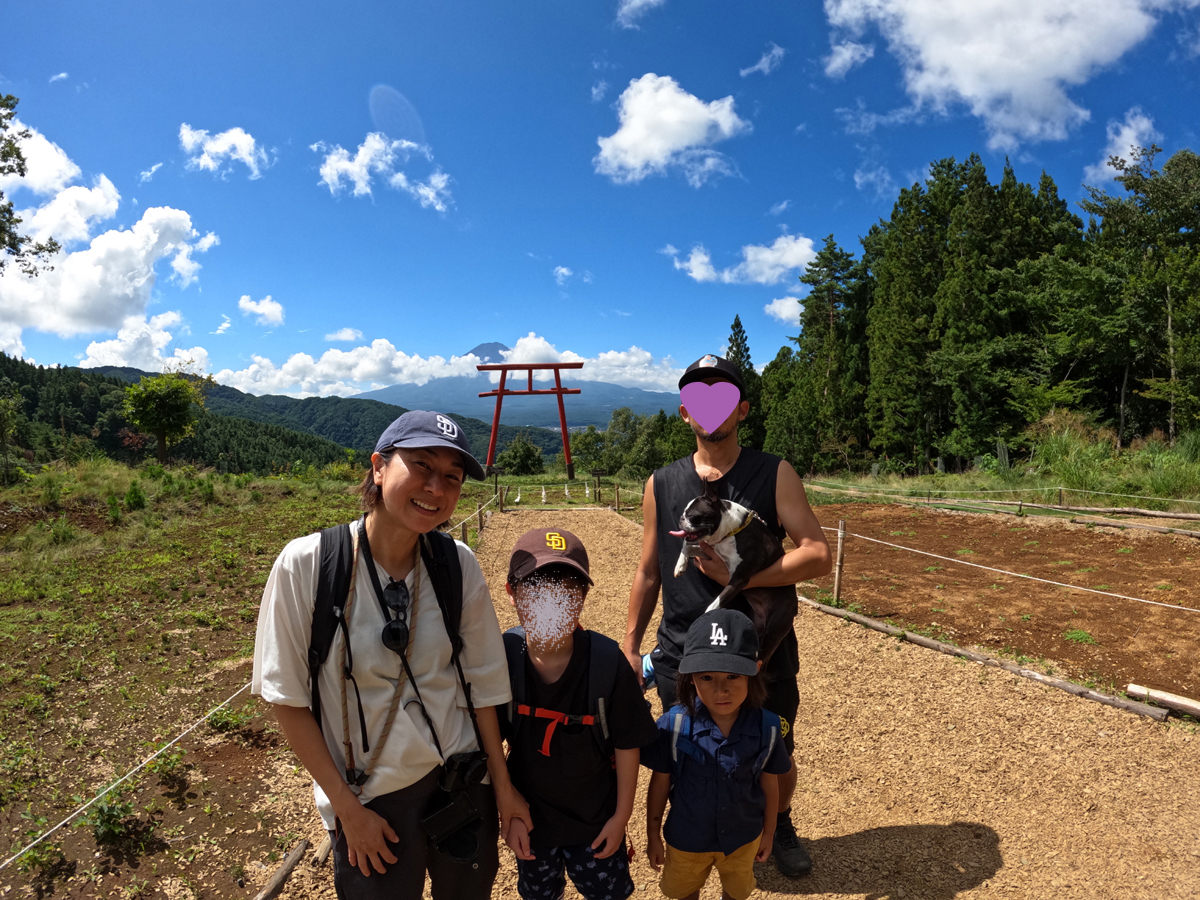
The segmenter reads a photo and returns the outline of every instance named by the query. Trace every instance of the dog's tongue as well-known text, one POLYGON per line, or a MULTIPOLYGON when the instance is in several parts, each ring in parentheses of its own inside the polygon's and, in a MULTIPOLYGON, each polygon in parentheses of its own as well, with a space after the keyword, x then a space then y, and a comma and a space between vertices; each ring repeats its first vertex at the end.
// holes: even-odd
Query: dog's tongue
POLYGON ((687 532, 681 531, 670 531, 669 534, 676 537, 684 537, 687 532))

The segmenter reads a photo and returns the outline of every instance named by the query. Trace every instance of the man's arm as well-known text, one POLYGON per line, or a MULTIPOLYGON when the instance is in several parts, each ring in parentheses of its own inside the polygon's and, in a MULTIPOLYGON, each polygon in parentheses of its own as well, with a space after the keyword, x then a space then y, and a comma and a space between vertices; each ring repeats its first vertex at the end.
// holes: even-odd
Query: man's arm
MULTIPOLYGON (((780 462, 777 475, 776 508, 780 523, 797 547, 771 565, 753 575, 746 586, 751 588, 790 585, 828 574, 832 568, 832 556, 820 524, 808 503, 803 483, 791 464, 784 460, 780 462)), ((725 564, 710 551, 707 559, 696 557, 696 564, 705 575, 721 584, 728 584, 729 574, 725 564)))
POLYGON ((657 551, 657 518, 652 475, 646 482, 643 500, 643 539, 641 557, 634 578, 629 602, 626 633, 623 649, 638 679, 639 684, 643 683, 641 656, 641 643, 657 602, 661 583, 661 574, 658 566, 657 551))

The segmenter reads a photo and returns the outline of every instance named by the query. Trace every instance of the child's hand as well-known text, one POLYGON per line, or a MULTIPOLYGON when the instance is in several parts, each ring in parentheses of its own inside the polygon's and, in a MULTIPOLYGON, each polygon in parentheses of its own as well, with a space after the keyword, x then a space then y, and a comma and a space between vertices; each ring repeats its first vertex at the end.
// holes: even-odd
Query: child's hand
POLYGON ((765 830, 760 839, 759 848, 755 856, 755 861, 760 862, 766 862, 771 854, 773 843, 773 832, 767 832, 765 830))
POLYGON ((519 818, 514 818, 511 822, 506 839, 506 843, 519 860, 531 860, 535 859, 530 849, 529 834, 524 821, 519 818))
POLYGON ((605 824, 595 840, 591 843, 591 848, 594 852, 594 859, 605 859, 611 856, 619 849, 624 837, 627 821, 614 814, 605 824))
POLYGON ((506 789, 498 786, 495 791, 497 805, 500 817, 501 830, 501 838, 507 841, 509 831, 515 821, 524 821, 526 834, 533 829, 532 818, 527 803, 519 791, 512 787, 510 783, 506 789))
POLYGON ((665 862, 665 847, 660 835, 654 834, 648 835, 647 848, 647 860, 652 869, 659 872, 665 862))

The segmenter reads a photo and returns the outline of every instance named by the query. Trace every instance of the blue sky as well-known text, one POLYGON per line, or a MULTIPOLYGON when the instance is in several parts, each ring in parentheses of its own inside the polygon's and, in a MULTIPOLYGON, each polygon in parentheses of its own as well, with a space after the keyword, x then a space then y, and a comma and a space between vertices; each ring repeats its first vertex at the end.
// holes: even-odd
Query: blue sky
POLYGON ((680 366, 725 344, 734 315, 740 315, 760 367, 796 332, 799 276, 827 233, 857 253, 858 239, 933 159, 979 152, 996 180, 1007 155, 1024 181, 1048 171, 1070 201, 1109 176, 1103 160, 1134 142, 1197 148, 1200 0, 828 0, 824 3, 649 0, 497 3, 96 4, 26 4, 7 11, 0 91, 19 96, 29 175, 0 181, 33 234, 54 236, 65 246, 52 271, 31 282, 9 265, 0 277, 0 349, 46 364, 127 364, 153 370, 186 359, 226 383, 255 393, 339 394, 475 371, 466 351, 488 340, 514 347, 513 361, 587 360, 582 377, 659 390, 673 390, 680 366))

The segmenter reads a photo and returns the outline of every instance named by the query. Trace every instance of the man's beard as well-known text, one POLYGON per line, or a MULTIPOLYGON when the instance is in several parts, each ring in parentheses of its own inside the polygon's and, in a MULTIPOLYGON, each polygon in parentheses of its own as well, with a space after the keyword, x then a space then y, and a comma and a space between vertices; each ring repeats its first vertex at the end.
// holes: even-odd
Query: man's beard
POLYGON ((733 430, 729 431, 704 432, 696 423, 691 423, 692 430, 700 440, 711 443, 718 443, 722 442, 731 436, 734 432, 733 430))

